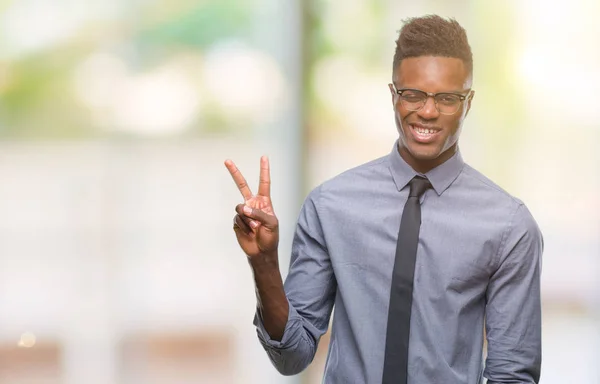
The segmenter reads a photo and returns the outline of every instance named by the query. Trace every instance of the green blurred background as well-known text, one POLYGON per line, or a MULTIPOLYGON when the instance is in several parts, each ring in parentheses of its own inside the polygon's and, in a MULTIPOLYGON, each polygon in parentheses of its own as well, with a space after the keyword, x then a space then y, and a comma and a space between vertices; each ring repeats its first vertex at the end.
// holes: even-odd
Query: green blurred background
POLYGON ((222 162, 231 157, 256 188, 260 154, 271 157, 274 205, 282 225, 282 271, 285 276, 296 215, 307 192, 335 174, 390 152, 396 136, 388 88, 395 38, 404 18, 432 13, 455 18, 466 28, 474 54, 474 103, 461 137, 461 150, 466 161, 528 204, 545 236, 543 276, 544 332, 542 383, 600 383, 600 286, 597 281, 600 270, 600 108, 595 104, 600 90, 600 2, 579 0, 549 3, 539 0, 521 1, 263 0, 87 0, 0 0, 0 379, 0 383, 320 383, 329 336, 324 337, 314 364, 300 377, 278 376, 259 344, 252 323, 255 301, 250 272, 230 228, 235 206, 241 199, 222 162))

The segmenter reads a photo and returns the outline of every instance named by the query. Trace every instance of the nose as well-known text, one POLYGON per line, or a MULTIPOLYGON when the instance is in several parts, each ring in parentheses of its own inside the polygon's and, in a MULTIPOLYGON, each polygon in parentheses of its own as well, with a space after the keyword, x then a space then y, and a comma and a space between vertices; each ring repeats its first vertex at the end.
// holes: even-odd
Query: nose
POLYGON ((419 116, 423 118, 424 119, 434 119, 438 117, 439 116, 439 112, 436 107, 434 98, 432 97, 427 97, 425 104, 418 112, 419 116))

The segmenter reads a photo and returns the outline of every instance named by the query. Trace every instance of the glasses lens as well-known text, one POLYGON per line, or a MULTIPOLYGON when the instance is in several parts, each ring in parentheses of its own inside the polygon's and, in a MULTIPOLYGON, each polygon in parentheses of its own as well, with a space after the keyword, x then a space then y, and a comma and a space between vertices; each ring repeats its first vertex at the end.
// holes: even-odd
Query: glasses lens
POLYGON ((427 96, 425 93, 419 91, 411 90, 407 90, 403 91, 400 97, 403 105, 406 109, 414 111, 418 110, 424 106, 427 96))
POLYGON ((446 114, 452 114, 456 112, 460 106, 461 102, 461 98, 454 94, 438 94, 436 97, 436 103, 440 112, 446 114))

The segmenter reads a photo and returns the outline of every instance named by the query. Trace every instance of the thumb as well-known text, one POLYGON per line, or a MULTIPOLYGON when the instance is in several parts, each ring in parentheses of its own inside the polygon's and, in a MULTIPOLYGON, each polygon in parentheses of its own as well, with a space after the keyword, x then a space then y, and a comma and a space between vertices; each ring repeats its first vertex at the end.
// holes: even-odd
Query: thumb
POLYGON ((238 213, 257 221, 263 226, 267 229, 274 231, 278 228, 278 220, 276 216, 268 214, 261 210, 253 208, 243 204, 239 204, 238 207, 238 213))

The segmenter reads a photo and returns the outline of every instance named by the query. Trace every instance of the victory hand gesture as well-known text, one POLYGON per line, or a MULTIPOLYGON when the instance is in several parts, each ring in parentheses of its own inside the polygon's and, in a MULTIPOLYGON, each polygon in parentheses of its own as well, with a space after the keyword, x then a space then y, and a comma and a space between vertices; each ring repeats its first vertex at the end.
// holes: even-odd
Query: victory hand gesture
POLYGON ((260 162, 260 173, 258 193, 253 195, 244 177, 234 163, 230 160, 226 160, 225 164, 244 199, 244 204, 237 205, 233 226, 239 245, 249 258, 251 262, 261 257, 276 255, 279 238, 278 227, 278 221, 273 209, 270 196, 270 171, 268 157, 262 156, 260 162))

